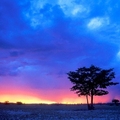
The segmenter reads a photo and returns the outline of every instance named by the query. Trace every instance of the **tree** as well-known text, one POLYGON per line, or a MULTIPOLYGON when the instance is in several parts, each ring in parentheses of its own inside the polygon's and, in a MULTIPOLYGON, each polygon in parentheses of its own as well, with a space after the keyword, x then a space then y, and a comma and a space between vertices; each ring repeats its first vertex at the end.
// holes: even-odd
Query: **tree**
POLYGON ((96 96, 100 96, 108 94, 109 92, 105 90, 108 86, 120 84, 118 82, 114 82, 110 81, 114 78, 115 78, 115 74, 112 69, 105 70, 98 67, 96 67, 93 65, 92 65, 88 68, 85 67, 79 68, 75 71, 69 71, 71 72, 67 73, 68 77, 68 79, 74 84, 72 88, 71 87, 71 91, 77 91, 75 92, 79 95, 77 96, 86 96, 87 103, 88 107, 88 109, 94 109, 93 102, 93 97, 96 96), (88 99, 89 95, 91 99, 91 103, 89 105, 89 101, 88 99))
POLYGON ((117 106, 119 102, 119 100, 117 99, 113 99, 112 102, 117 106))
POLYGON ((4 103, 5 105, 9 105, 9 101, 5 101, 4 103))
POLYGON ((19 101, 20 102, 16 102, 17 105, 22 105, 23 103, 19 101))

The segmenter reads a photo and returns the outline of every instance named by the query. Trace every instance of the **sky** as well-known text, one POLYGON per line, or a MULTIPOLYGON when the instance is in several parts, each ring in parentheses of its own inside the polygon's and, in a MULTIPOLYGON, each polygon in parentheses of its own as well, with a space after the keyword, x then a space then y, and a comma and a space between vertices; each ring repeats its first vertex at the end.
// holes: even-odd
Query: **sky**
MULTIPOLYGON (((120 78, 120 18, 119 14, 120 8, 120 1, 106 0, 38 0, 1 0, 0 3, 0 102, 8 101, 12 102, 21 101, 25 103, 85 103, 86 101, 84 97, 78 97, 75 93, 70 91, 72 84, 68 78, 67 73, 70 71, 75 71, 77 68, 87 66, 85 67, 89 67, 93 64, 104 69, 114 68, 115 76, 114 82, 115 81, 119 82, 120 78)), ((120 99, 119 90, 120 92, 120 85, 109 87, 109 95, 101 97, 96 97, 94 102, 106 102, 110 101, 114 98, 120 99)))

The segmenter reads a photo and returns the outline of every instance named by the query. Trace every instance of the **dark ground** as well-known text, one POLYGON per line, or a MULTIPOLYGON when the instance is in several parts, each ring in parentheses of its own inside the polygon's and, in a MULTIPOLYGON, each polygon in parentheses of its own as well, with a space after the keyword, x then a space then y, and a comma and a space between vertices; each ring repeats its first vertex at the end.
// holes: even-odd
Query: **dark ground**
POLYGON ((120 106, 100 105, 95 105, 95 110, 87 110, 87 105, 63 105, 59 104, 55 105, 47 105, 43 104, 31 105, 22 105, 10 104, 8 105, 0 104, 0 120, 120 120, 120 106))

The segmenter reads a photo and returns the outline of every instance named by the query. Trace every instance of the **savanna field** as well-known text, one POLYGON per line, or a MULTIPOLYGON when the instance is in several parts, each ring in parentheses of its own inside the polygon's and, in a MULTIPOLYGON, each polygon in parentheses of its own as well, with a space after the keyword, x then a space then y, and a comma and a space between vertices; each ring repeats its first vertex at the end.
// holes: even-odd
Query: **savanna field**
POLYGON ((63 105, 59 104, 47 105, 42 104, 34 105, 19 105, 13 104, 7 105, 1 104, 0 107, 0 120, 120 120, 120 106, 115 106, 113 105, 111 106, 107 104, 108 105, 102 105, 104 104, 99 105, 95 105, 95 110, 87 110, 87 105, 63 105))

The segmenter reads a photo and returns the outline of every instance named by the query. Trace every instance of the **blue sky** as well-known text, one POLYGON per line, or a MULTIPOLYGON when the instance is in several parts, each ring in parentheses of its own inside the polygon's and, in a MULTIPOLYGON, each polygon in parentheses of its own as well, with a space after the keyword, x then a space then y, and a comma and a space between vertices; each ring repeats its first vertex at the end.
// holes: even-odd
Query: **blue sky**
MULTIPOLYGON (((11 84, 12 89, 18 89, 13 86, 20 86, 20 89, 28 87, 28 89, 42 91, 43 99, 47 99, 51 100, 56 101, 56 99, 49 98, 45 98, 44 93, 46 91, 53 90, 53 96, 57 95, 57 90, 61 90, 68 91, 71 86, 70 82, 67 78, 66 73, 72 70, 76 70, 78 67, 82 67, 84 66, 88 67, 92 64, 105 69, 114 68, 116 75, 115 81, 119 81, 120 75, 120 35, 120 19, 119 15, 120 7, 120 1, 106 0, 107 1, 100 0, 94 1, 96 0, 80 0, 82 1, 76 0, 18 0, 4 0, 0 2, 0 66, 0 76, 1 87, 11 84)), ((111 93, 111 99, 115 97, 120 97, 118 94, 111 93)), ((119 85, 114 87, 114 91, 119 93, 119 85)), ((38 91, 38 96, 42 97, 41 96, 38 91)), ((63 97, 58 99, 63 99, 64 95, 63 97)), ((7 92, 3 94, 8 94, 7 92)))

